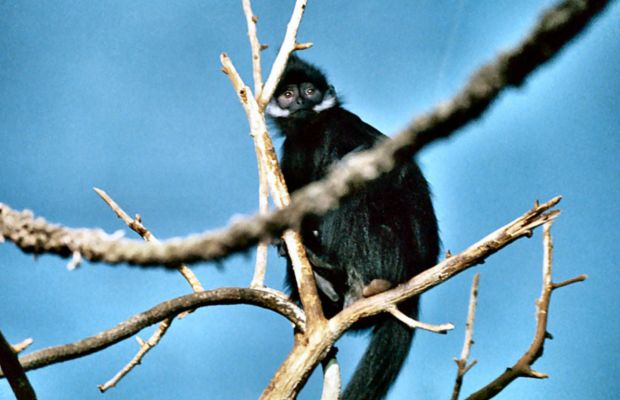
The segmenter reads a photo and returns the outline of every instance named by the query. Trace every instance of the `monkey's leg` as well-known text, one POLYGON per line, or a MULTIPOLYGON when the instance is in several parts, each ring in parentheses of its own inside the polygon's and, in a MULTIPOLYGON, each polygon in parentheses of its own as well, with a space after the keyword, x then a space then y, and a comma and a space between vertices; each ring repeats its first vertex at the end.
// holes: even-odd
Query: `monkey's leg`
POLYGON ((395 286, 393 283, 387 280, 383 279, 373 279, 369 284, 363 287, 362 292, 363 297, 370 297, 376 294, 378 294, 388 290, 395 286))

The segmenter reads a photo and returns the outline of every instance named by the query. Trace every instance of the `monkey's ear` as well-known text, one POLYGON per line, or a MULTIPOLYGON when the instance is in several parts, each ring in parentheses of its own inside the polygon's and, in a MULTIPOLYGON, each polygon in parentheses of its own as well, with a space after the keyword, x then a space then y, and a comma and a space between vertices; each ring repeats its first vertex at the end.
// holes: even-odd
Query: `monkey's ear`
POLYGON ((330 95, 335 98, 337 97, 336 91, 334 86, 333 85, 329 85, 327 91, 326 90, 326 95, 330 95))

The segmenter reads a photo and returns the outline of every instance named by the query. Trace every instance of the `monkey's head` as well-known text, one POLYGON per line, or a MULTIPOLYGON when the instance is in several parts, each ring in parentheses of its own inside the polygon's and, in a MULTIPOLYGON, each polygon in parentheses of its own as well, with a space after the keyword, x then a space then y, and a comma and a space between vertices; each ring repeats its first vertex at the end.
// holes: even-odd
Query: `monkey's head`
POLYGON ((287 118, 298 120, 305 120, 323 111, 339 104, 333 87, 329 85, 324 74, 319 69, 292 54, 288 61, 286 68, 270 102, 266 109, 266 113, 274 119, 287 118))

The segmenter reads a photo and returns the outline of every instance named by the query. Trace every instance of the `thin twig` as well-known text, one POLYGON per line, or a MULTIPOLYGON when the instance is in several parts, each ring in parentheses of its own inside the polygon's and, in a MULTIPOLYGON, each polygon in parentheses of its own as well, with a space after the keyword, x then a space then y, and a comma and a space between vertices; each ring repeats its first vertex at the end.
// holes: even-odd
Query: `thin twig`
POLYGON ((534 337, 528 349, 518 361, 490 383, 478 391, 469 396, 467 400, 479 400, 492 398, 500 392, 516 379, 522 377, 542 379, 548 378, 548 375, 531 369, 536 360, 542 356, 545 340, 550 337, 547 329, 548 315, 551 297, 553 290, 574 283, 582 281, 585 276, 580 276, 564 282, 559 287, 552 282, 552 259, 553 245, 550 230, 553 221, 547 221, 543 228, 543 243, 544 247, 543 268, 543 282, 541 294, 536 303, 536 325, 534 337))
POLYGON ((480 274, 477 272, 474 276, 470 292, 470 296, 466 326, 465 337, 462 351, 459 359, 454 359, 457 365, 457 375, 452 395, 452 400, 457 400, 459 396, 464 376, 477 362, 477 359, 468 364, 468 359, 471 348, 474 343, 473 338, 473 331, 477 301, 478 289, 480 274))
POLYGON ((137 354, 113 377, 108 381, 97 386, 102 393, 115 386, 126 375, 135 367, 141 363, 141 361, 149 350, 157 345, 172 323, 173 318, 166 318, 158 326, 158 328, 146 342, 140 339, 138 341, 140 348, 137 354))
MULTIPOLYGON (((126 225, 140 235, 145 241, 150 242, 159 243, 158 239, 141 223, 141 219, 139 215, 132 219, 106 192, 101 189, 95 187, 93 189, 126 225)), ((190 285, 194 292, 199 292, 205 290, 193 272, 186 265, 181 263, 175 266, 190 285)))
POLYGON ((253 13, 250 0, 242 0, 243 9, 246 20, 248 32, 248 37, 250 42, 251 48, 253 70, 254 86, 254 94, 259 95, 263 88, 260 52, 266 48, 266 46, 260 44, 258 39, 256 25, 259 18, 253 13))
MULTIPOLYGON (((154 347, 158 344, 169 327, 172 323, 172 317, 162 321, 147 342, 143 342, 136 354, 115 376, 103 384, 97 386, 102 393, 113 387, 136 366, 140 364, 145 355, 154 347)), ((141 236, 145 241, 154 242, 158 242, 157 238, 142 224, 141 219, 139 215, 133 219, 104 191, 98 188, 92 188, 125 224, 141 236)), ((185 264, 177 264, 177 268, 184 278, 188 281, 194 292, 200 292, 204 290, 201 284, 193 272, 185 264)), ((189 310, 177 315, 182 318, 194 310, 189 310)))
POLYGON ((25 339, 21 342, 10 346, 12 347, 12 348, 15 353, 19 353, 25 350, 33 343, 33 339, 32 338, 29 338, 25 339))
POLYGON ((454 325, 452 323, 448 323, 437 325, 425 323, 414 319, 408 316, 399 310, 396 306, 392 306, 387 309, 387 312, 406 325, 412 329, 421 329, 426 330, 430 332, 436 333, 445 334, 450 330, 454 329, 454 325))
POLYGON ((312 47, 310 43, 301 44, 297 43, 297 32, 306 6, 307 0, 297 0, 290 20, 287 26, 286 33, 275 60, 268 78, 261 92, 257 94, 257 103, 260 110, 262 112, 270 100, 273 95, 286 66, 288 58, 293 51, 305 49, 312 47))

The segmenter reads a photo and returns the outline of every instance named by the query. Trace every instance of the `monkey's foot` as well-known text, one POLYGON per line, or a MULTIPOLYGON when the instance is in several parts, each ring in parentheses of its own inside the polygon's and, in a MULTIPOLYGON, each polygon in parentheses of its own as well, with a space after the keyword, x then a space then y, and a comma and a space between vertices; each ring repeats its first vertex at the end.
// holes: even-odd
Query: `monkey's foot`
POLYGON ((390 289, 395 285, 391 282, 384 279, 373 279, 370 283, 363 288, 362 293, 363 297, 369 297, 381 293, 390 289))

